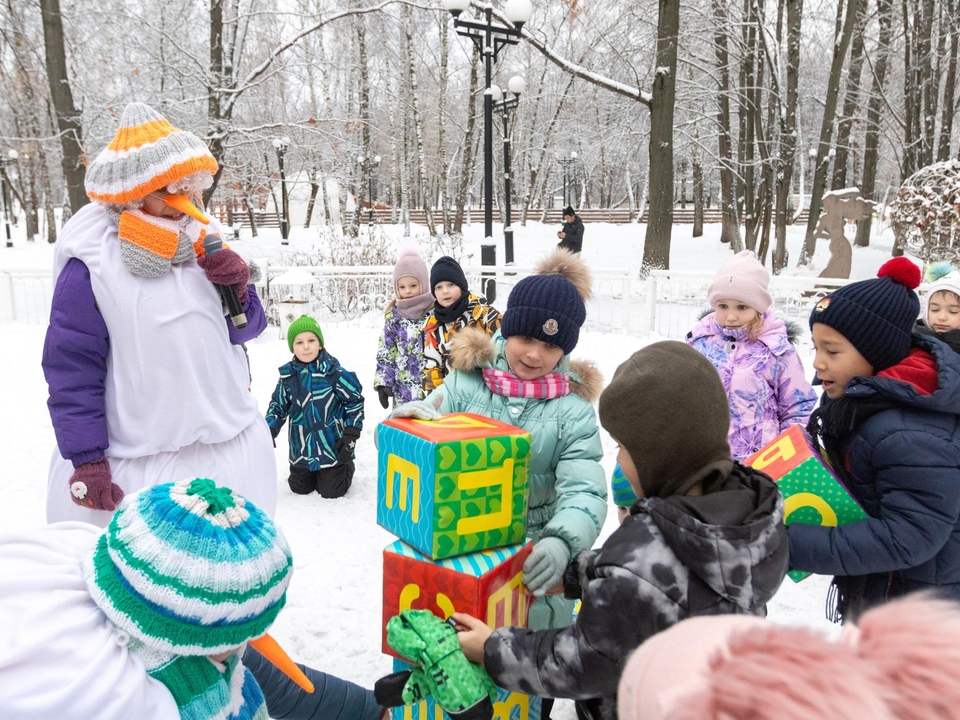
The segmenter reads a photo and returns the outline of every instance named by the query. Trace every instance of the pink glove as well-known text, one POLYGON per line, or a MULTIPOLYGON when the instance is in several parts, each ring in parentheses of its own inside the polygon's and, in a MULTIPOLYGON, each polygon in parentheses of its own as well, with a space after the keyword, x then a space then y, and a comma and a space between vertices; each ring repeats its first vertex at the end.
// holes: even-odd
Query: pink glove
POLYGON ((205 273, 208 280, 217 285, 227 286, 232 285, 236 286, 237 293, 241 303, 246 303, 249 293, 247 285, 250 278, 250 272, 248 266, 238 254, 229 248, 224 248, 206 256, 198 258, 198 263, 205 273))
POLYGON ((81 465, 76 468, 70 480, 70 491, 73 502, 81 506, 98 510, 114 511, 124 496, 124 492, 117 484, 113 483, 108 459, 104 457, 81 465))

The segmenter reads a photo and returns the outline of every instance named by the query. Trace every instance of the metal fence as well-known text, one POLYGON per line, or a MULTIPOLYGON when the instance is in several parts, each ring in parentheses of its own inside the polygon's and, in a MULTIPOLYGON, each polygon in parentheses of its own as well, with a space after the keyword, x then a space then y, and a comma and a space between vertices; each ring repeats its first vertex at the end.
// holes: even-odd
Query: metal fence
MULTIPOLYGON (((392 266, 329 267, 281 266, 258 260, 264 275, 258 287, 270 322, 283 328, 295 317, 307 313, 327 323, 348 323, 381 328, 384 308, 394 297, 392 266), (312 284, 284 285, 281 276, 292 270, 304 271, 316 278, 312 284)), ((593 296, 587 303, 586 329, 604 332, 624 332, 630 329, 634 287, 636 283, 627 270, 594 270, 593 275, 593 296)), ((469 286, 489 298, 494 282, 496 298, 491 303, 501 310, 505 310, 510 293, 517 282, 535 271, 530 267, 498 266, 468 266, 464 268, 469 286)))
MULTIPOLYGON (((708 309, 707 290, 715 275, 685 271, 652 271, 646 280, 637 280, 628 270, 596 269, 593 273, 593 296, 587 303, 585 330, 681 340, 694 326, 702 312, 708 309)), ((258 287, 269 320, 282 334, 290 320, 305 312, 327 323, 343 323, 378 329, 382 328, 383 310, 394 295, 392 266, 333 267, 281 266, 259 259, 263 275, 258 287), (295 269, 306 273, 314 279, 309 285, 283 285, 275 282, 282 274, 295 269)), ((0 324, 11 322, 44 325, 48 322, 53 287, 50 272, 33 270, 0 271, 0 324)), ((804 327, 815 303, 821 298, 851 281, 801 276, 773 276, 770 285, 775 310, 783 319, 797 321, 804 327)), ((471 287, 487 294, 489 281, 496 281, 496 299, 493 304, 502 311, 506 308, 510 292, 517 282, 533 272, 533 268, 506 266, 485 267, 469 266, 464 269, 471 287)), ((921 296, 928 286, 922 284, 921 296)))
POLYGON ((52 281, 50 271, 30 270, 1 270, 0 275, 0 324, 14 321, 29 324, 48 324, 52 294, 52 281))

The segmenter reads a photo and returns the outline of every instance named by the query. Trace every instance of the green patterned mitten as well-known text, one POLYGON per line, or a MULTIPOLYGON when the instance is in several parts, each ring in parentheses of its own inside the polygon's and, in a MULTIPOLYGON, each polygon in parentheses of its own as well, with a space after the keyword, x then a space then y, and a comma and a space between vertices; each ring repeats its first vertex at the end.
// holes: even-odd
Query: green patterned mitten
POLYGON ((441 708, 454 720, 491 720, 493 713, 493 702, 496 698, 496 688, 486 671, 478 665, 469 662, 462 651, 453 626, 427 610, 406 610, 390 620, 387 626, 387 643, 396 651, 411 662, 421 666, 412 672, 403 690, 404 704, 414 704, 427 695, 432 695, 441 708))

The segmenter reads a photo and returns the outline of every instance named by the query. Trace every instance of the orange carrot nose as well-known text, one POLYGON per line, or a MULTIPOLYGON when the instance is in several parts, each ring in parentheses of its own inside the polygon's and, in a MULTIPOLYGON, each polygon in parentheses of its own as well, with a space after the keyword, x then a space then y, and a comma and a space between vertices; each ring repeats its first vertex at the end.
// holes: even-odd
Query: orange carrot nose
POLYGON ((187 195, 167 195, 164 199, 164 204, 177 210, 195 219, 204 224, 209 224, 209 220, 190 200, 187 195))
POLYGON ((248 643, 304 690, 309 693, 314 693, 314 686, 311 682, 278 643, 268 633, 259 638, 248 643))

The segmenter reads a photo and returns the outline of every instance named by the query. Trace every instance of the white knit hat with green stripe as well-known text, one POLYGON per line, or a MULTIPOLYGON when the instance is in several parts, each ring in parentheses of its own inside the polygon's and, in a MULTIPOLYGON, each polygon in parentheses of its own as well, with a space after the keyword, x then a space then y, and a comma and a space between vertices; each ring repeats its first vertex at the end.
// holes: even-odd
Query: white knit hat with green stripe
POLYGON ((90 595, 115 626, 153 650, 178 655, 211 655, 233 650, 249 640, 264 635, 284 605, 293 567, 290 549, 280 530, 259 508, 236 493, 207 479, 196 479, 150 487, 126 497, 89 556, 84 559, 84 571, 90 595))

